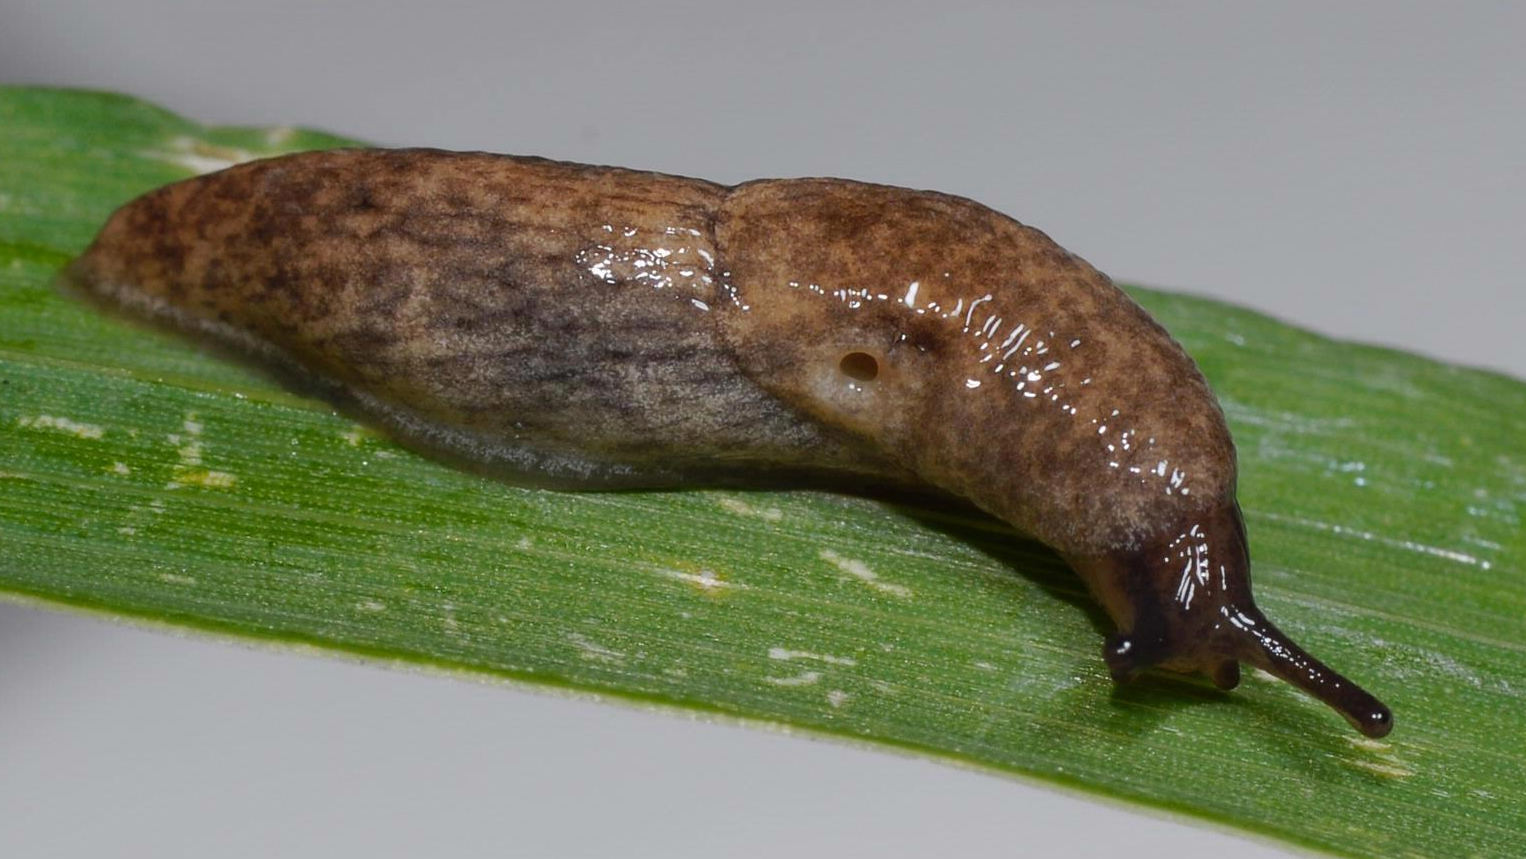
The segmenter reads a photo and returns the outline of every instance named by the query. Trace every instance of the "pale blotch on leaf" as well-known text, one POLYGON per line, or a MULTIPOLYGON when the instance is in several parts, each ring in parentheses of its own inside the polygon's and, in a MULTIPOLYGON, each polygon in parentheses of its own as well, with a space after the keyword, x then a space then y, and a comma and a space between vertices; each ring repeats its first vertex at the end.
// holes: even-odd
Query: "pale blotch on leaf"
POLYGON ((816 671, 807 671, 798 675, 787 677, 765 677, 764 681, 772 685, 786 687, 813 685, 821 679, 821 673, 816 671))
POLYGON ((580 655, 585 661, 598 662, 620 665, 624 664, 627 655, 621 652, 597 643, 578 633, 568 633, 566 637, 579 651, 580 655))
POLYGON ((738 515, 758 518, 768 522, 780 522, 783 518, 783 511, 776 507, 758 508, 738 498, 727 496, 721 496, 716 499, 718 505, 728 511, 738 515))
POLYGON ((282 147, 286 145, 296 133, 295 127, 290 126, 276 126, 267 130, 264 136, 264 140, 267 145, 273 147, 282 147))
POLYGON ((1396 763, 1389 763, 1381 761, 1362 759, 1349 760, 1349 764, 1379 775, 1392 778, 1407 778, 1414 775, 1413 771, 1396 763))
POLYGON ((1352 747, 1360 752, 1360 756, 1346 759, 1346 763, 1379 775, 1392 778, 1405 778, 1414 775, 1414 771, 1407 766, 1396 756, 1393 744, 1372 738, 1347 736, 1346 740, 1352 747))
POLYGON ((17 421, 17 425, 23 428, 53 430, 69 434, 81 439, 96 440, 103 438, 105 430, 102 426, 74 421, 66 417, 46 415, 20 417, 17 421))
POLYGON ((722 596, 733 589, 746 589, 745 585, 728 581, 721 574, 710 568, 700 568, 689 570, 665 568, 660 570, 665 576, 685 583, 698 592, 708 596, 722 596))
POLYGON ((171 481, 166 484, 167 489, 176 489, 186 485, 212 489, 229 489, 236 485, 238 477, 231 472, 202 468, 203 446, 201 434, 205 426, 198 421, 195 413, 187 413, 182 424, 183 433, 173 433, 166 436, 169 442, 177 446, 178 462, 174 467, 171 481))
POLYGON ((169 163, 190 170, 198 175, 216 172, 256 158, 256 154, 245 149, 216 145, 187 136, 178 136, 169 140, 164 150, 143 153, 145 157, 169 163))
POLYGON ((833 565, 842 572, 862 582, 877 591, 901 598, 910 598, 913 592, 905 586, 885 581, 865 563, 859 560, 845 557, 830 549, 824 549, 819 552, 819 556, 833 565))
POLYGON ((857 660, 851 657, 828 655, 805 651, 788 649, 781 647, 771 647, 768 654, 770 659, 783 661, 800 660, 813 660, 835 665, 846 666, 857 666, 857 660))

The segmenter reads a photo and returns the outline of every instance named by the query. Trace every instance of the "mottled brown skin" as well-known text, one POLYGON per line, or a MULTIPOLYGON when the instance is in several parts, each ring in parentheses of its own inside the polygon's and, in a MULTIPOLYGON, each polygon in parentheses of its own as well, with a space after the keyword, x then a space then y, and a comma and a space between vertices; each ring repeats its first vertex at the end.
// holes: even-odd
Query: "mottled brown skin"
POLYGON ((350 150, 297 155, 246 164, 160 189, 119 209, 72 271, 73 280, 116 305, 227 341, 306 372, 355 401, 408 440, 527 478, 562 486, 639 486, 821 474, 902 486, 929 486, 967 499, 1065 556, 1118 625, 1103 654, 1120 682, 1151 666, 1205 673, 1224 689, 1236 684, 1241 660, 1275 673, 1326 701, 1370 737, 1386 734, 1392 721, 1385 706, 1293 645, 1257 611, 1250 596, 1248 551, 1235 493, 1235 454, 1224 419, 1203 377, 1171 337, 1100 273, 1032 228, 964 198, 833 179, 765 180, 729 188, 693 179, 508 156, 423 150, 350 150))

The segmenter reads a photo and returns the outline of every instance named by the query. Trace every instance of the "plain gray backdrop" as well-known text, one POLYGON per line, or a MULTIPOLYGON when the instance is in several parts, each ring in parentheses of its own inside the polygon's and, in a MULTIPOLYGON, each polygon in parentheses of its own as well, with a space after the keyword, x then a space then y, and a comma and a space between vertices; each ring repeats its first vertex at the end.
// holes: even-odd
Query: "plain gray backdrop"
MULTIPOLYGON (((1230 299, 1325 332, 1526 376, 1521 278, 1526 268, 1526 6, 1514 3, 671 3, 563 3, 0 0, 0 82, 84 86, 133 93, 203 122, 313 125, 384 144, 483 149, 670 171, 728 182, 763 176, 834 175, 969 195, 1039 227, 1116 278, 1230 299)), ((175 637, 29 608, 0 605, 0 852, 7 856, 768 856, 1081 855, 1126 852, 1130 857, 1283 856, 1276 848, 992 776, 842 746, 434 677, 175 637)))

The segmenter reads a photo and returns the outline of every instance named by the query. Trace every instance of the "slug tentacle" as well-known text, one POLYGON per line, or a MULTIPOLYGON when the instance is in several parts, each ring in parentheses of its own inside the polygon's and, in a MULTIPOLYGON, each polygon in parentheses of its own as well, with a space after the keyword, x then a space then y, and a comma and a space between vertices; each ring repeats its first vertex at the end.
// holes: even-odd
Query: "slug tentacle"
POLYGON ((1254 606, 1230 609, 1234 624, 1242 631, 1238 653, 1241 659, 1301 689, 1336 710, 1355 728, 1366 736, 1379 739, 1391 731, 1393 723, 1391 711, 1371 694, 1325 665, 1289 639, 1254 606))
POLYGON ((1103 659, 1120 683, 1151 667, 1205 674, 1222 689, 1237 685, 1241 661, 1276 674, 1336 708, 1364 733, 1379 737, 1392 723, 1386 707, 1285 639, 1253 606, 1244 525, 1235 498, 1236 460, 1227 425, 1207 382, 1171 337, 1101 273, 1033 228, 962 197, 833 179, 761 180, 732 187, 661 174, 488 154, 413 150, 337 150, 253 162, 156 190, 119 209, 68 274, 77 285, 115 305, 298 369, 421 448, 545 486, 592 488, 825 481, 938 490, 964 498, 1061 553, 1118 626, 1103 659))

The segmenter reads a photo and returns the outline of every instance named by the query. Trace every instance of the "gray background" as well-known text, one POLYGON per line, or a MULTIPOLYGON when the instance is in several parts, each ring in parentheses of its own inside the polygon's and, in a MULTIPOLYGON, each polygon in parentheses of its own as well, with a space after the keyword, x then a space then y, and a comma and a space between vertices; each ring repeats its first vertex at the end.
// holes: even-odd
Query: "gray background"
MULTIPOLYGON (((1525 6, 1509 3, 1123 4, 451 3, 150 2, 0 0, 0 82, 92 86, 137 94, 209 122, 316 125, 382 143, 487 149, 664 170, 731 182, 761 176, 837 175, 967 194, 1036 225, 1117 278, 1228 298, 1323 331, 1526 376, 1521 278, 1526 266, 1525 6)), ((449 680, 170 636, 0 604, 0 851, 8 855, 758 855, 1007 855, 1128 851, 1130 857, 1283 855, 1273 848, 985 775, 839 746, 449 680)))

